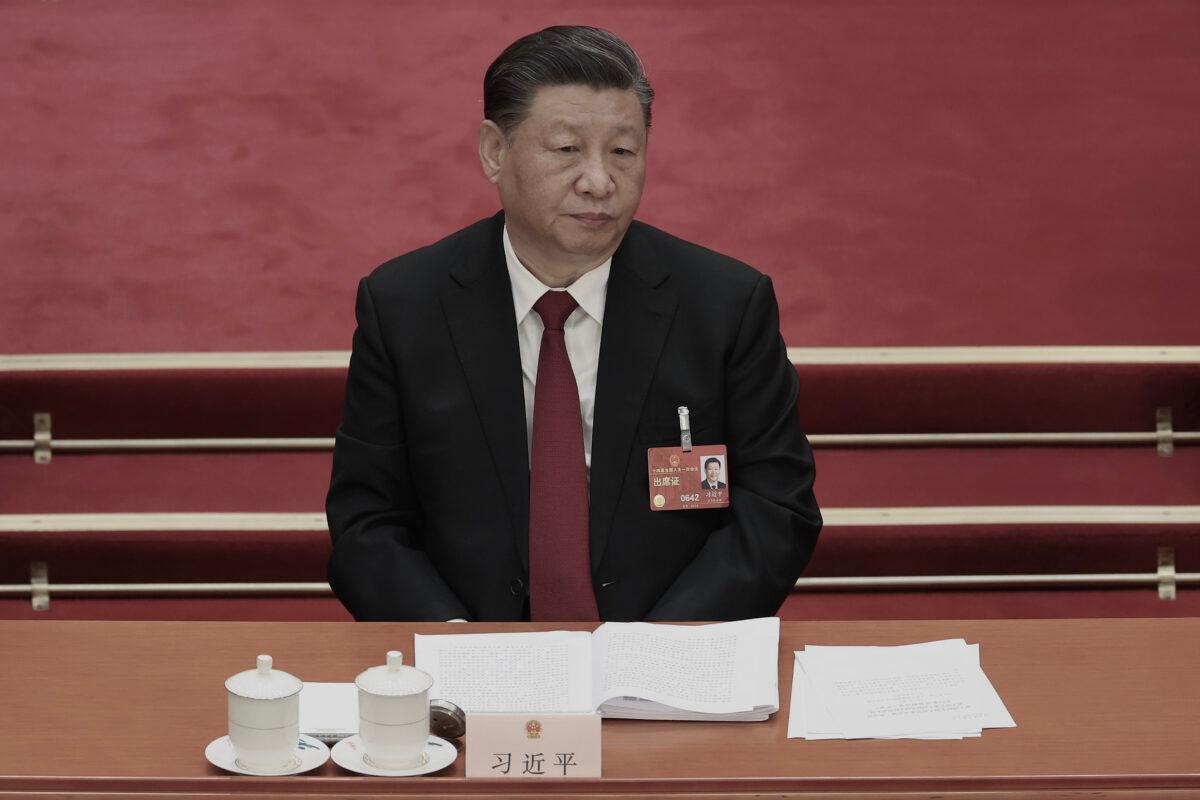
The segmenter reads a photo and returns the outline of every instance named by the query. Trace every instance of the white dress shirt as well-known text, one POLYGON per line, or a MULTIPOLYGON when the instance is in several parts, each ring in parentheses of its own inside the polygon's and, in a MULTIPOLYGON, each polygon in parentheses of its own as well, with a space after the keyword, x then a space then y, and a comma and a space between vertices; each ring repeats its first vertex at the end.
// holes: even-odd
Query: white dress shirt
POLYGON ((590 473, 591 447, 598 365, 607 283, 611 266, 611 258, 586 273, 565 289, 550 289, 525 268, 515 253, 506 226, 503 233, 504 251, 511 284, 518 332, 527 426, 527 447, 531 458, 533 422, 538 360, 544 326, 540 316, 532 311, 534 305, 546 291, 568 291, 578 304, 564 325, 566 348, 578 388, 582 425, 585 462, 590 473))

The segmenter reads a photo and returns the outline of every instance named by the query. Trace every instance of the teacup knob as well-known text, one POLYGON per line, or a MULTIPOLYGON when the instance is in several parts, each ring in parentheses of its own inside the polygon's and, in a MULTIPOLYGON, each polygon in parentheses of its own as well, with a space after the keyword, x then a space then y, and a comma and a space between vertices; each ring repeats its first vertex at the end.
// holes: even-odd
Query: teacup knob
POLYGON ((398 672, 403 663, 402 652, 394 650, 387 653, 387 667, 389 672, 398 672))
POLYGON ((257 674, 263 677, 269 677, 272 669, 273 658, 269 655, 264 654, 257 656, 257 674))

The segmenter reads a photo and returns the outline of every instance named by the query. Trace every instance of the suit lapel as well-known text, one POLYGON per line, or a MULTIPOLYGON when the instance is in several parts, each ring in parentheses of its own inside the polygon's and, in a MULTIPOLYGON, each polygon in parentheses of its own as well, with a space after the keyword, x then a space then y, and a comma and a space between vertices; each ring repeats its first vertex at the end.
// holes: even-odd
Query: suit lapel
POLYGON ((674 315, 677 297, 666 281, 669 273, 660 255, 634 222, 614 256, 608 284, 599 361, 593 426, 589 510, 591 564, 594 571, 602 562, 618 500, 622 492, 628 462, 647 393, 674 315))
POLYGON ((455 349, 466 377, 506 500, 516 549, 524 567, 528 570, 528 527, 529 473, 525 411, 520 355, 510 282, 505 264, 501 236, 504 217, 497 215, 492 226, 481 226, 482 237, 464 243, 460 260, 451 270, 452 283, 441 300, 455 349))

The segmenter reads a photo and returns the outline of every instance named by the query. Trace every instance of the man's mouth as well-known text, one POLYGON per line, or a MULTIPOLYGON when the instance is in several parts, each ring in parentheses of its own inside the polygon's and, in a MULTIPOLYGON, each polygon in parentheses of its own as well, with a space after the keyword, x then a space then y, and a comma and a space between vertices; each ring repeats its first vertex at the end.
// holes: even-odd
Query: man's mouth
POLYGON ((586 225, 593 226, 599 226, 608 223, 613 219, 611 215, 600 213, 589 212, 589 213, 572 214, 571 216, 575 219, 586 225))

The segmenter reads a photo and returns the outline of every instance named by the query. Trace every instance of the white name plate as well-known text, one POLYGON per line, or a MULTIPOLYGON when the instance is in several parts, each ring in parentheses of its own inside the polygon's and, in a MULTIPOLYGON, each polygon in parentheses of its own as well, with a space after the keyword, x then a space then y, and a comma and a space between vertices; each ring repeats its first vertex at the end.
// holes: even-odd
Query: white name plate
POLYGON ((543 713, 509 714, 471 713, 467 715, 466 777, 497 778, 561 778, 601 776, 601 716, 595 713, 543 713))

